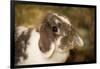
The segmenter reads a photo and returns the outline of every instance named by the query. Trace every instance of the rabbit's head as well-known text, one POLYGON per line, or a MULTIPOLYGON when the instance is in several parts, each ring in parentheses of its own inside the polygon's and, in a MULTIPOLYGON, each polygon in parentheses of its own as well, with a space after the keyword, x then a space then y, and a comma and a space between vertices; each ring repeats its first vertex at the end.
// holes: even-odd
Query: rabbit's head
POLYGON ((76 46, 83 46, 83 41, 76 31, 72 24, 70 22, 68 18, 64 16, 59 15, 55 13, 48 13, 43 21, 43 22, 40 28, 40 36, 39 45, 40 51, 48 57, 50 57, 53 53, 55 50, 55 49, 59 49, 57 50, 61 52, 66 52, 72 49, 76 46))

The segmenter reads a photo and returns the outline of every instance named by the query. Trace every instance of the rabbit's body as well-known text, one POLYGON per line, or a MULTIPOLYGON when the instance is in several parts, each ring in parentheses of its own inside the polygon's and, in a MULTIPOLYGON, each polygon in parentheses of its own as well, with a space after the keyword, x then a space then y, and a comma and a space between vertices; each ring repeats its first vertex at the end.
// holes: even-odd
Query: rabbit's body
POLYGON ((63 16, 61 16, 55 13, 48 13, 42 22, 43 22, 39 28, 35 28, 36 29, 30 28, 18 27, 16 31, 17 34, 15 34, 16 36, 16 44, 15 48, 16 46, 15 53, 16 53, 15 58, 16 64, 20 65, 37 64, 42 64, 59 63, 64 63, 67 59, 69 56, 70 50, 74 48, 76 46, 81 46, 83 45, 83 41, 82 40, 76 31, 73 27, 68 19, 69 18, 67 18, 63 16), (38 31, 36 30, 38 29, 38 31))
MULTIPOLYGON (((18 62, 18 65, 23 65, 36 64, 43 64, 56 63, 62 63, 66 61, 67 60, 66 56, 67 58, 69 56, 69 52, 61 52, 57 49, 59 48, 56 48, 53 55, 49 58, 45 57, 45 55, 41 52, 39 48, 38 43, 40 36, 41 35, 37 32, 35 32, 37 31, 33 29, 31 33, 29 34, 31 34, 29 39, 28 42, 27 48, 25 53, 26 53, 28 57, 27 58, 25 61, 22 56, 21 58, 20 56, 20 62, 18 62)), ((59 37, 59 39, 60 39, 60 38, 59 37)), ((59 42, 58 43, 59 45, 59 42)))

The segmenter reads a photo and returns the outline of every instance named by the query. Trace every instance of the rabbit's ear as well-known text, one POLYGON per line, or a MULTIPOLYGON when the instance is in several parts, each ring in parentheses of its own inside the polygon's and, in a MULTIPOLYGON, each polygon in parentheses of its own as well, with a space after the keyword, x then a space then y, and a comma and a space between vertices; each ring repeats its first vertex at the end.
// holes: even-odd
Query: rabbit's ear
POLYGON ((54 38, 52 33, 53 32, 49 30, 49 28, 44 25, 40 28, 40 35, 39 46, 40 50, 46 57, 50 57, 53 53, 55 49, 55 46, 53 42, 54 42, 54 38))

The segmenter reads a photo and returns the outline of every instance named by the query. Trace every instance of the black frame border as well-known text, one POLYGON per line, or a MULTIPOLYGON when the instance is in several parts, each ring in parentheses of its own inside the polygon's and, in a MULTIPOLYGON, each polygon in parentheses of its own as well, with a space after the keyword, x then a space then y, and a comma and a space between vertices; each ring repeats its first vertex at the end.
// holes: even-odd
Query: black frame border
POLYGON ((97 58, 96 55, 97 57, 96 52, 96 45, 97 47, 96 40, 96 11, 97 13, 96 9, 97 11, 96 5, 88 5, 74 4, 60 3, 56 3, 42 2, 38 2, 34 1, 36 2, 32 1, 15 1, 11 0, 10 5, 10 16, 11 14, 10 19, 11 23, 10 24, 11 28, 10 26, 10 35, 11 33, 10 38, 10 45, 11 43, 10 47, 11 51, 10 52, 11 56, 10 57, 10 67, 11 69, 18 68, 26 68, 37 67, 41 67, 56 66, 69 65, 73 65, 88 64, 92 64, 97 62, 97 58), (61 6, 76 7, 81 7, 94 8, 95 10, 95 17, 94 32, 94 42, 95 40, 94 46, 95 46, 94 50, 95 56, 95 60, 94 61, 86 62, 81 62, 67 63, 61 63, 57 64, 59 63, 55 64, 47 64, 33 65, 19 65, 17 66, 13 63, 15 63, 14 58, 15 60, 15 46, 14 48, 15 44, 14 39, 15 35, 14 37, 15 27, 15 4, 19 3, 17 4, 21 3, 19 4, 32 4, 36 5, 34 4, 39 5, 48 5, 57 6, 61 6))

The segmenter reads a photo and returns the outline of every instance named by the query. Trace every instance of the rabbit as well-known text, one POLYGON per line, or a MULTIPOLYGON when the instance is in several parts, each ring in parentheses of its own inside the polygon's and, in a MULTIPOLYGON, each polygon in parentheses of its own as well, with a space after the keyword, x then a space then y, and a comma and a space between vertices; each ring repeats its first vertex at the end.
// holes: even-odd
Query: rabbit
POLYGON ((60 15, 56 13, 48 13, 44 18, 39 28, 25 28, 25 30, 21 31, 22 32, 17 32, 19 30, 21 30, 21 28, 21 27, 23 28, 25 27, 21 26, 19 27, 18 26, 17 31, 16 31, 18 36, 19 37, 16 37, 15 45, 16 49, 18 48, 18 46, 20 47, 17 52, 17 49, 15 52, 16 55, 15 56, 15 61, 17 65, 27 65, 34 64, 32 65, 37 64, 46 64, 61 63, 65 63, 65 60, 66 62, 70 54, 70 50, 71 50, 78 46, 79 47, 83 47, 84 43, 82 39, 79 35, 77 31, 73 26, 70 21, 66 16, 60 15), (19 55, 20 51, 22 54, 19 55), (27 36, 27 40, 26 38, 27 36), (24 48, 25 46, 25 50, 24 48), (25 57, 26 55, 26 59, 25 57), (20 28, 20 29, 18 29, 19 28, 20 28), (28 32, 29 31, 31 32, 28 32), (18 39, 19 38, 21 39, 18 39), (22 50, 24 51, 21 51, 22 50))

